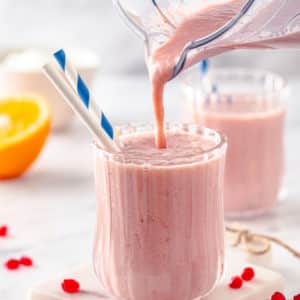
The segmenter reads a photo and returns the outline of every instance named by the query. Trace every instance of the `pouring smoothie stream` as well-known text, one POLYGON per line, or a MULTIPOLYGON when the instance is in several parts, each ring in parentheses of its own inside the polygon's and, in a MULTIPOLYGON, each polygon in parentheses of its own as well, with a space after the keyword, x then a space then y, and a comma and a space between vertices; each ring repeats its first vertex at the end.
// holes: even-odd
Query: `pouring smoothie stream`
MULTIPOLYGON (((237 14, 244 0, 235 0, 229 2, 227 1, 218 5, 211 5, 201 6, 200 10, 187 15, 176 29, 173 35, 166 43, 159 47, 153 52, 148 61, 148 66, 150 78, 152 86, 152 94, 157 131, 156 138, 156 144, 158 148, 167 148, 163 126, 164 120, 163 94, 165 85, 172 77, 172 73, 183 48, 190 42, 199 38, 207 35, 222 26, 237 14)), ((193 64, 208 56, 212 56, 224 51, 223 49, 217 49, 205 54, 205 52, 200 52, 192 61, 187 64, 193 64)))
POLYGON ((248 0, 184 1, 168 1, 168 5, 164 6, 153 0, 155 9, 149 18, 149 6, 144 16, 125 9, 124 1, 114 0, 121 13, 132 26, 137 33, 144 39, 147 53, 147 63, 151 81, 156 127, 156 144, 159 149, 167 147, 164 131, 164 119, 163 98, 164 88, 167 82, 176 76, 184 69, 198 62, 203 59, 236 49, 257 49, 300 48, 300 2, 292 0, 268 0, 264 1, 248 0))

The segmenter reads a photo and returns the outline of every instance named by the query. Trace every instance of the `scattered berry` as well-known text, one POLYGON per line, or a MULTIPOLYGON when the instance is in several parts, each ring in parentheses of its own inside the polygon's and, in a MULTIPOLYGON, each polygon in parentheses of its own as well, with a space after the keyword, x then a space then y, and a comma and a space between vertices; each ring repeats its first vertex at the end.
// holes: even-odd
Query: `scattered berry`
POLYGON ((243 283, 243 281, 241 277, 237 276, 236 276, 232 278, 230 284, 229 282, 229 287, 233 289, 240 289, 242 287, 243 283))
POLYGON ((5 263, 5 267, 9 270, 15 270, 19 268, 20 264, 20 262, 18 260, 14 259, 10 259, 5 263))
POLYGON ((296 295, 293 297, 293 300, 300 300, 300 294, 296 295))
POLYGON ((21 265, 29 267, 33 265, 33 262, 31 258, 24 256, 20 258, 19 262, 21 265))
POLYGON ((61 285, 63 290, 67 293, 78 293, 80 288, 80 285, 76 280, 72 279, 65 279, 62 283, 61 285))
POLYGON ((248 267, 244 269, 242 274, 241 276, 244 281, 250 281, 255 277, 255 273, 253 268, 252 267, 248 267))
POLYGON ((0 227, 0 237, 6 237, 8 233, 8 227, 5 225, 1 226, 0 227))
POLYGON ((280 292, 276 292, 272 295, 271 300, 286 300, 285 296, 281 293, 280 292))

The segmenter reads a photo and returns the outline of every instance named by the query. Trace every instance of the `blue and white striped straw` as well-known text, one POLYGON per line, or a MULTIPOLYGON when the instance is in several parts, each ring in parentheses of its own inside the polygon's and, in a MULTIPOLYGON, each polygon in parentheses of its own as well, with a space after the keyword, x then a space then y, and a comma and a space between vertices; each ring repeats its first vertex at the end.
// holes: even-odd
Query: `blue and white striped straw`
POLYGON ((206 76, 207 74, 209 65, 208 64, 208 60, 202 60, 200 63, 200 71, 203 76, 206 76))
POLYGON ((61 49, 56 52, 53 55, 57 62, 61 68, 72 87, 79 96, 87 109, 99 120, 99 124, 109 137, 113 140, 115 139, 115 132, 113 127, 111 123, 103 112, 104 111, 100 110, 95 101, 92 97, 85 83, 80 75, 77 71, 74 65, 73 65, 63 49, 61 49))
MULTIPOLYGON (((211 100, 210 98, 212 97, 216 99, 217 103, 221 103, 222 97, 221 97, 219 88, 217 84, 212 82, 208 72, 209 67, 209 63, 208 60, 204 60, 200 62, 199 67, 202 80, 203 84, 207 89, 207 94, 205 102, 207 105, 210 104, 211 100)), ((229 95, 225 98, 228 104, 232 104, 233 100, 233 96, 229 95)))
POLYGON ((212 84, 208 74, 209 65, 208 60, 202 60, 199 65, 200 75, 201 73, 202 86, 204 87, 204 91, 205 95, 204 96, 205 100, 205 104, 208 105, 210 104, 210 100, 211 84, 212 84))
POLYGON ((115 140, 109 135, 99 123, 99 119, 87 109, 86 105, 83 103, 82 99, 71 85, 64 74, 56 63, 53 62, 48 64, 43 67, 45 73, 57 89, 62 95, 66 101, 71 107, 78 115, 82 121, 94 136, 99 144, 107 151, 112 152, 117 152, 121 150, 115 140))

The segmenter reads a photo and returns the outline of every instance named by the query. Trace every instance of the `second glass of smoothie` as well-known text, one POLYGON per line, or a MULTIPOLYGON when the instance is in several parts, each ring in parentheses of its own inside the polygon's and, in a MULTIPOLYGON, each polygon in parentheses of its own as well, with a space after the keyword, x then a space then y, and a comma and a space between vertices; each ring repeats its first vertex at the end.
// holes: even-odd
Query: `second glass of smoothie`
POLYGON ((210 71, 205 77, 198 69, 194 68, 183 76, 183 89, 185 96, 183 107, 185 120, 194 121, 224 133, 228 139, 228 148, 225 172, 225 180, 224 203, 226 215, 235 217, 240 216, 251 216, 263 213, 274 207, 282 188, 284 169, 284 125, 286 108, 284 101, 286 90, 286 85, 283 79, 279 76, 265 71, 241 69, 217 69, 210 71))
POLYGON ((225 138, 217 132, 197 125, 166 124, 167 149, 159 149, 155 148, 155 131, 152 125, 132 126, 124 126, 119 129, 120 134, 119 141, 121 152, 116 154, 106 152, 95 146, 96 158, 95 172, 97 200, 97 221, 94 252, 94 266, 97 276, 110 295, 127 300, 151 300, 155 299, 174 300, 192 300, 208 294, 214 287, 222 275, 224 266, 224 228, 223 185, 226 144, 225 138))

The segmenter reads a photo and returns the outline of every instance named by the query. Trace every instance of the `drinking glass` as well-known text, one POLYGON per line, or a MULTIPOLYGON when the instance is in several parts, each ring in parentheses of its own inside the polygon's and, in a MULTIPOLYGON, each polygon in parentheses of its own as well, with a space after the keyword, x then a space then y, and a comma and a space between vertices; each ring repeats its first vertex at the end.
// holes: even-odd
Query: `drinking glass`
POLYGON ((198 69, 194 68, 182 76, 182 88, 184 95, 183 109, 184 113, 183 118, 222 132, 228 137, 228 148, 225 173, 224 207, 227 216, 251 216, 263 213, 274 207, 281 192, 284 173, 284 130, 286 110, 285 99, 288 91, 286 83, 282 77, 266 71, 236 68, 224 69, 214 69, 204 76, 198 69))
MULTIPOLYGON (((190 133, 211 143, 209 149, 204 151, 198 148, 193 149, 197 158, 193 163, 185 159, 165 162, 163 156, 158 161, 146 162, 145 157, 139 157, 133 162, 123 153, 109 153, 95 146, 95 172, 97 203, 97 220, 94 251, 94 266, 97 277, 110 295, 127 300, 151 300, 155 299, 174 300, 190 300, 204 296, 211 291, 223 273, 224 261, 223 178, 226 147, 226 140, 224 136, 212 130, 197 125, 187 124, 166 124, 166 132, 172 131, 190 133)), ((154 127, 150 125, 126 125, 119 128, 121 149, 122 147, 122 138, 129 138, 134 135, 154 133, 154 127)))

